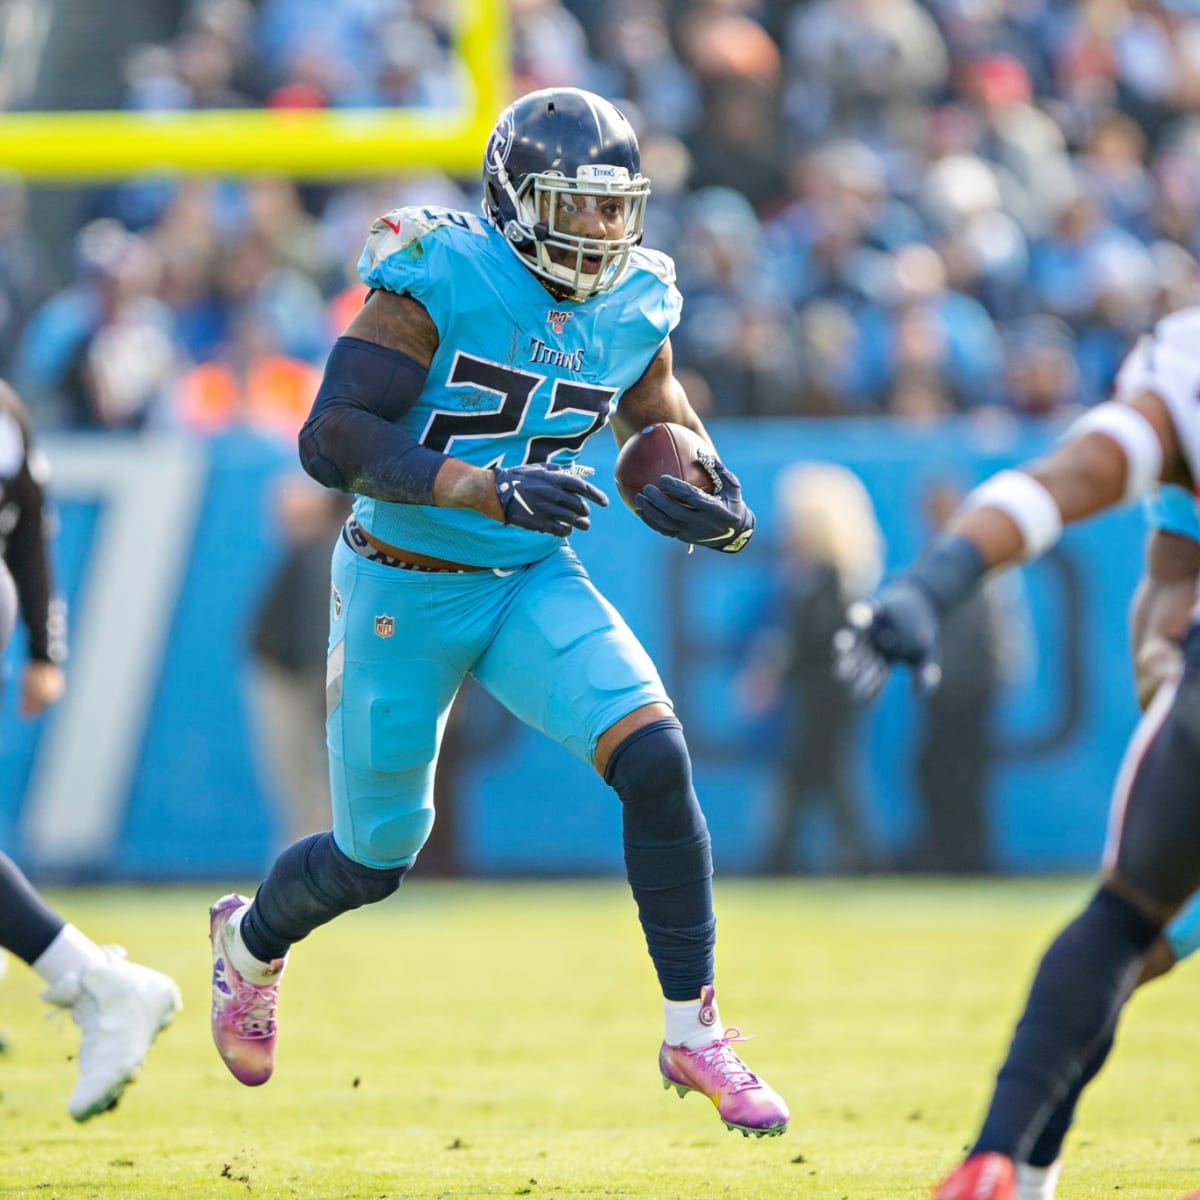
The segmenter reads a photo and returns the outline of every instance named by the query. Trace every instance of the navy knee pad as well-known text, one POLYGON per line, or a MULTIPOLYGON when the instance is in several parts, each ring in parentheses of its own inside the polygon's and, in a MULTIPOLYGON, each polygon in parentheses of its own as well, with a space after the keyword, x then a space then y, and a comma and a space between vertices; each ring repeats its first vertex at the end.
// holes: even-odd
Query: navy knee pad
POLYGON ((639 819, 665 833, 677 833, 685 829, 691 832, 705 830, 704 821, 693 789, 690 757, 680 723, 675 717, 667 717, 650 722, 627 736, 613 751, 606 768, 605 780, 616 792, 627 812, 635 808, 639 810, 639 819))
POLYGON ((705 985, 712 982, 715 926, 711 900, 712 859, 708 830, 692 785, 690 758, 680 724, 675 718, 662 718, 639 728, 618 745, 609 761, 605 777, 622 801, 625 862, 628 878, 664 996, 672 1000, 694 1000, 705 985))
POLYGON ((330 831, 309 836, 288 848, 279 856, 242 921, 241 933, 248 950, 257 958, 265 962, 282 956, 293 943, 300 940, 314 929, 345 912, 385 899, 396 891, 410 866, 406 865, 383 869, 369 868, 353 860, 338 848, 330 831))

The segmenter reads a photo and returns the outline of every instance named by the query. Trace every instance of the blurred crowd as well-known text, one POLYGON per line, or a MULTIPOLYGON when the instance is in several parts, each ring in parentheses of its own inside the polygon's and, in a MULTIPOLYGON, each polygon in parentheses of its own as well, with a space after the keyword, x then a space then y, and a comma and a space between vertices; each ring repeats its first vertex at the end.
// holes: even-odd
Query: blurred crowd
MULTIPOLYGON (((538 86, 578 84, 618 100, 638 129, 653 190, 645 240, 675 256, 685 303, 675 356, 697 408, 716 416, 893 414, 916 422, 989 406, 1041 417, 1101 399, 1130 340, 1161 312, 1200 300, 1200 2, 1193 0, 638 0, 511 0, 514 95, 538 86)), ((207 432, 242 422, 289 437, 307 409, 326 351, 363 296, 352 269, 372 218, 411 201, 477 209, 480 183, 398 166, 393 178, 304 186, 282 178, 145 180, 92 192, 65 270, 32 233, 22 181, 0 178, 0 374, 18 384, 41 424, 110 428, 181 427, 207 432)), ((168 44, 139 47, 125 63, 128 107, 153 110, 236 106, 459 105, 470 88, 453 43, 454 4, 436 0, 190 0, 180 32, 168 44)))

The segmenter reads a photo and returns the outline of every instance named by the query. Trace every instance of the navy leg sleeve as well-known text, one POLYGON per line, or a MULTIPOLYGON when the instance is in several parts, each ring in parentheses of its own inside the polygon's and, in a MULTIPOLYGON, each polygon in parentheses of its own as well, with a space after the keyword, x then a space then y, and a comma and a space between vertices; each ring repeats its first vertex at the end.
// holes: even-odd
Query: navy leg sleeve
POLYGON ((671 1000, 694 1000, 714 976, 715 921, 711 892, 712 864, 709 834, 692 785, 690 759, 679 721, 666 717, 643 726, 619 744, 610 758, 605 778, 622 801, 625 863, 650 955, 665 997, 671 1000))
POLYGON ((973 1153, 995 1151, 1025 1162, 1042 1130, 1114 1030, 1120 1012, 1138 979, 1142 956, 1159 933, 1161 925, 1143 915, 1132 903, 1102 887, 1086 908, 1051 944, 1039 967, 1006 1060, 1000 1070, 990 1106, 973 1153))
POLYGON ((1082 1073, 1051 1115, 1028 1156, 1028 1162, 1034 1167, 1048 1167, 1060 1157, 1064 1140, 1073 1122, 1076 1109, 1083 1090, 1099 1072, 1111 1051, 1115 1040, 1115 1032, 1110 1032, 1085 1065, 1082 1073))
POLYGON ((322 832, 303 839, 282 851, 241 922, 241 936, 251 954, 265 963, 283 956, 292 944, 344 912, 385 899, 396 891, 409 867, 373 869, 353 861, 336 846, 331 832, 322 832))
POLYGON ((64 926, 66 922, 47 906, 14 862, 0 852, 0 945, 28 964, 35 962, 50 945, 64 926))

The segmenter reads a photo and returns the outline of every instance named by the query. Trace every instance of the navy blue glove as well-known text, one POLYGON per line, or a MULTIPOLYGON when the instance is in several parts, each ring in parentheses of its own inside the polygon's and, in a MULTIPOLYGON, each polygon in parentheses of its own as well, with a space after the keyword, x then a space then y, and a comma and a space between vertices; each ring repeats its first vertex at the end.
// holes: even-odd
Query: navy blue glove
POLYGON ((846 613, 846 625, 834 637, 834 673, 849 689, 855 700, 865 704, 876 696, 889 676, 891 663, 904 662, 911 665, 916 689, 923 694, 936 689, 942 676, 937 652, 940 619, 932 601, 920 587, 908 579, 900 578, 884 587, 872 600, 855 602, 846 613))
POLYGON ((959 535, 948 535, 940 539, 921 562, 885 585, 873 599, 852 604, 846 613, 846 625, 833 637, 834 675, 847 685, 853 697, 862 704, 871 701, 884 686, 893 663, 906 663, 911 667, 915 688, 925 695, 940 685, 942 672, 939 660, 939 629, 944 616, 972 593, 987 568, 976 544, 959 535))
POLYGON ((702 451, 697 455, 714 480, 714 492, 709 494, 690 484, 670 476, 661 476, 657 484, 647 484, 633 499, 640 518, 655 531, 687 543, 732 553, 740 551, 752 537, 755 527, 755 515, 742 499, 740 482, 718 459, 702 451))
POLYGON ((591 526, 588 500, 607 507, 608 497, 583 476, 594 473, 592 468, 562 465, 550 462, 494 469, 495 486, 506 524, 565 538, 575 529, 586 530, 591 526))

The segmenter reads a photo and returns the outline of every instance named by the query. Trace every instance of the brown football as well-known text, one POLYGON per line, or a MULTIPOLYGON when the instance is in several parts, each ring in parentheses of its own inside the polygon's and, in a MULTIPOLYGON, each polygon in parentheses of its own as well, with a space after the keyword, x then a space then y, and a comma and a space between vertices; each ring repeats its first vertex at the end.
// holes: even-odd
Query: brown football
POLYGON ((646 484, 656 483, 663 474, 680 479, 712 494, 714 486, 712 478, 697 458, 698 448, 714 454, 712 447, 698 434, 679 424, 664 422, 645 427, 626 441, 618 455, 614 471, 616 485, 623 502, 636 513, 634 498, 646 484))

